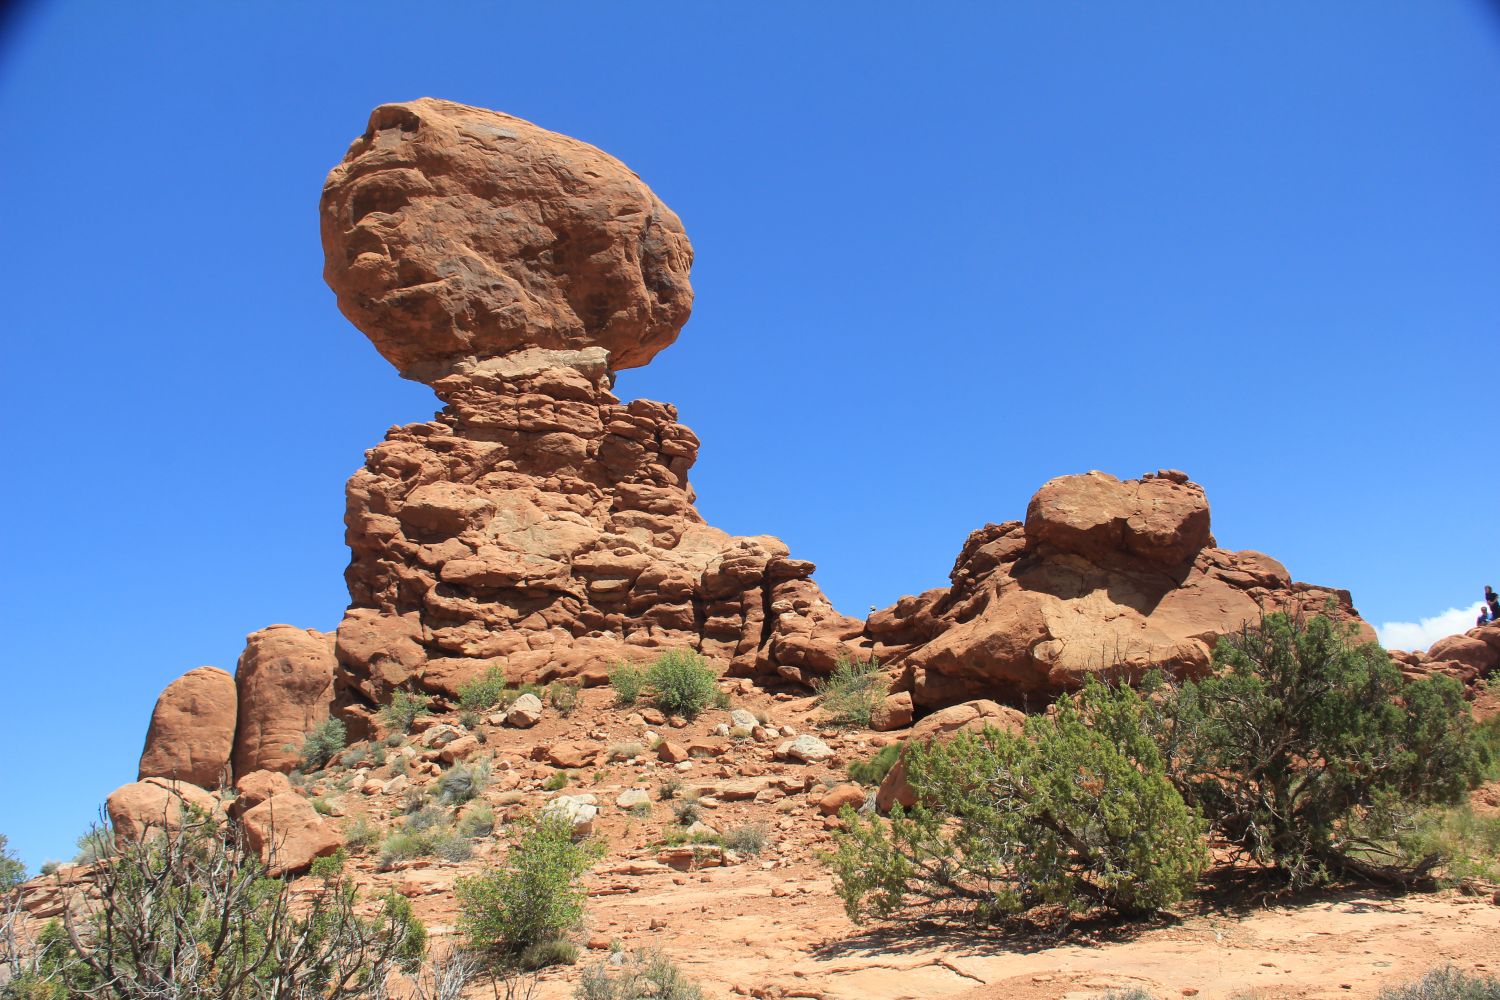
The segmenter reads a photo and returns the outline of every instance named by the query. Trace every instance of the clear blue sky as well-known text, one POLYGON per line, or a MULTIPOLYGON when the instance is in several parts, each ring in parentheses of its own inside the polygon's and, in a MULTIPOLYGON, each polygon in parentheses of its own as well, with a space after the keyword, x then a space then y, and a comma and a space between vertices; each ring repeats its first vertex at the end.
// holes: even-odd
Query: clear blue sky
POLYGON ((100 3, 79 1, 24 6, 0 39, 5 337, 0 398, 7 486, 0 496, 6 562, 0 599, 0 827, 30 864, 65 855, 111 788, 132 779, 153 700, 169 680, 200 663, 232 668, 245 634, 274 621, 332 629, 345 606, 342 484, 389 425, 430 417, 432 394, 400 379, 338 312, 321 279, 316 207, 322 179, 378 103, 429 95, 498 108, 596 144, 632 165, 682 217, 697 249, 695 314, 676 346, 620 380, 620 394, 672 400, 705 443, 694 477, 705 517, 732 532, 782 536, 841 608, 854 614, 942 582, 967 531, 1023 514, 1028 498, 1048 477, 1098 468, 1126 477, 1164 466, 1184 468, 1208 488, 1219 543, 1273 553, 1300 579, 1348 587, 1370 621, 1412 620, 1471 603, 1484 583, 1499 584, 1495 391, 1500 344, 1500 10, 1480 0, 1231 4, 1042 2, 990 4, 471 3, 100 3))

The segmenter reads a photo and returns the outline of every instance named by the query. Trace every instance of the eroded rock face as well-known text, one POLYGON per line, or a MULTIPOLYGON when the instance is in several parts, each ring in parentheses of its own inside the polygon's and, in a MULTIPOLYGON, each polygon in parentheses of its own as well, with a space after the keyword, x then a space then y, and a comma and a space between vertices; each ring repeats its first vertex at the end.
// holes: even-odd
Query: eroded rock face
POLYGON ((235 680, 228 672, 212 667, 201 667, 187 672, 167 686, 156 703, 139 766, 138 778, 160 777, 185 781, 206 789, 216 789, 228 779, 237 719, 237 697, 235 680))
POLYGON ((809 578, 814 568, 772 536, 734 537, 702 522, 687 477, 700 443, 668 403, 618 400, 611 392, 613 370, 643 364, 673 340, 689 312, 691 249, 677 219, 622 165, 591 147, 495 112, 426 100, 377 108, 367 132, 330 176, 322 202, 327 279, 346 314, 404 374, 427 381, 447 405, 434 421, 393 429, 347 485, 350 610, 338 630, 339 696, 352 729, 399 687, 415 685, 448 696, 493 665, 517 681, 573 675, 600 682, 615 661, 645 659, 662 648, 692 648, 741 672, 832 668, 840 639, 859 635, 862 624, 837 614, 809 578))
POLYGON ((594 147, 502 113, 427 98, 375 108, 368 127, 326 179, 321 208, 326 278, 344 313, 404 375, 424 382, 529 348, 576 350, 595 347, 608 351, 612 370, 640 366, 673 341, 690 312, 692 248, 677 217, 624 165, 594 147))
POLYGON ((240 710, 234 750, 234 772, 245 776, 259 770, 289 771, 296 766, 305 734, 330 717, 335 663, 332 634, 285 625, 273 625, 247 636, 247 645, 238 662, 236 680, 240 710))
POLYGON ((1089 673, 1136 678, 1157 667, 1181 676, 1206 671, 1216 637, 1258 620, 1262 609, 1321 613, 1332 599, 1334 617, 1357 622, 1362 638, 1374 640, 1374 631, 1357 617, 1347 592, 1294 583, 1281 563, 1257 552, 1231 552, 1214 547, 1204 491, 1180 472, 1165 470, 1128 482, 1097 472, 1051 480, 1030 501, 1026 522, 993 523, 971 534, 954 564, 951 587, 908 598, 870 616, 866 626, 865 650, 901 667, 918 706, 937 707, 976 697, 1043 703, 1059 692, 1079 687, 1089 673))

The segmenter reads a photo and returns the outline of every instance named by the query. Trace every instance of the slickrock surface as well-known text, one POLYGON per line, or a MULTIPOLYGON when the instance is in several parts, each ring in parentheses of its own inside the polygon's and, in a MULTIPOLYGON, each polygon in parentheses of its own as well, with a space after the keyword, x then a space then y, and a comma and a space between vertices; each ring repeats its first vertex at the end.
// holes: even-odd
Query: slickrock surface
POLYGON ((987 525, 969 535, 953 567, 951 587, 931 590, 869 616, 865 648, 902 669, 918 706, 936 707, 979 696, 1016 703, 1039 702, 1080 685, 1089 673, 1137 678, 1155 667, 1189 677, 1207 668, 1216 637, 1258 620, 1263 609, 1324 613, 1331 600, 1333 618, 1355 622, 1363 638, 1373 640, 1375 631, 1359 619, 1348 592, 1293 582, 1284 566, 1264 553, 1223 551, 1212 544, 1208 503, 1201 488, 1180 471, 1166 470, 1124 482, 1100 472, 1057 478, 1044 485, 1028 506, 1026 521, 987 525))
POLYGON ((225 671, 212 667, 199 667, 188 672, 168 685, 159 698, 153 712, 139 766, 138 778, 160 777, 185 781, 206 789, 215 789, 228 777, 237 721, 237 697, 235 678, 225 671))

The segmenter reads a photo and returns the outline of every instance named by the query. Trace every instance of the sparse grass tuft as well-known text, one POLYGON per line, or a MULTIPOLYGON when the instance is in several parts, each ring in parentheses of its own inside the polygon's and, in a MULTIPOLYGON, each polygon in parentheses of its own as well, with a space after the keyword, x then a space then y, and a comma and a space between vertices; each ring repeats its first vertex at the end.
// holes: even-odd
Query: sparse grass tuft
POLYGON ((878 659, 856 660, 841 656, 829 678, 814 681, 814 689, 819 694, 822 707, 829 713, 831 725, 841 727, 869 728, 888 691, 888 682, 878 659))
POLYGON ((1415 983, 1383 990, 1377 1000, 1500 1000, 1500 980, 1493 977, 1466 973, 1451 967, 1445 967, 1430 971, 1415 983))
POLYGON ((768 846, 770 838, 769 828, 764 823, 751 823, 730 828, 723 833, 722 842, 724 847, 742 854, 758 855, 768 846))

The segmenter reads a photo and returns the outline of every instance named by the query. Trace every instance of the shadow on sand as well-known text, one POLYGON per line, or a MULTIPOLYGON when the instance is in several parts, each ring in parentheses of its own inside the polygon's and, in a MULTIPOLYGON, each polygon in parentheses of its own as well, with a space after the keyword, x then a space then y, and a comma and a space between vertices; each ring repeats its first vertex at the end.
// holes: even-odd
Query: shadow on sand
POLYGON ((1033 954, 1060 947, 1101 947, 1125 943, 1157 931, 1182 927, 1199 918, 1240 920, 1271 908, 1286 910, 1340 903, 1352 913, 1404 911, 1405 891, 1363 884, 1347 884, 1311 889, 1291 890, 1277 873, 1265 870, 1224 867, 1206 874, 1197 894, 1175 911, 1138 919, 1105 913, 1068 917, 1060 913, 1034 919, 1016 919, 992 925, 979 924, 960 914, 940 915, 898 924, 883 924, 816 948, 810 954, 819 960, 942 951, 954 957, 985 957, 1009 954, 1033 954))

